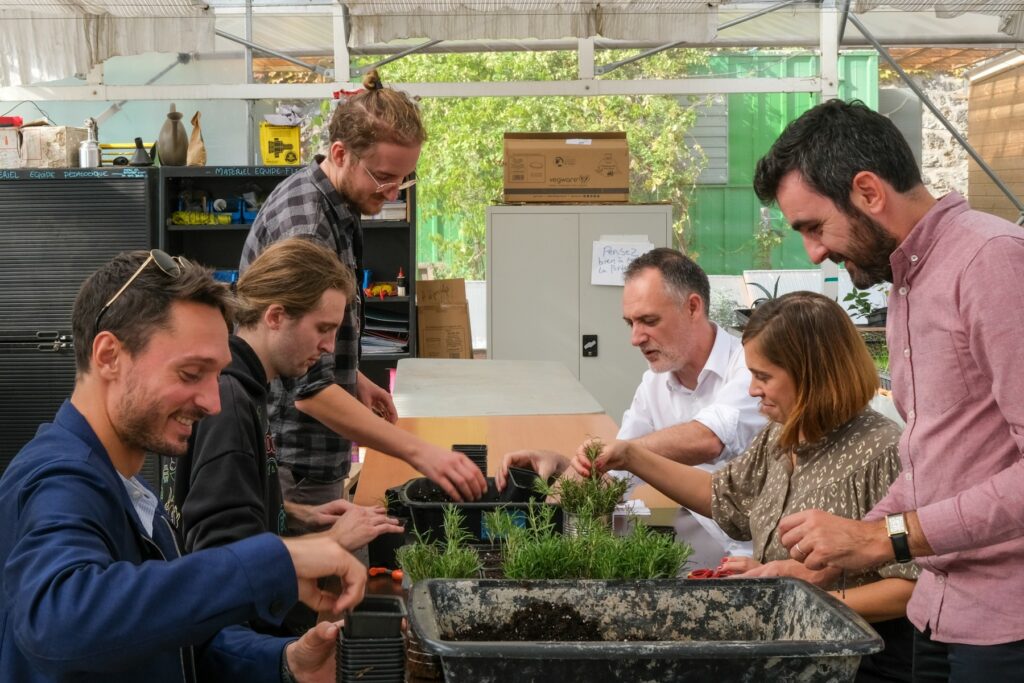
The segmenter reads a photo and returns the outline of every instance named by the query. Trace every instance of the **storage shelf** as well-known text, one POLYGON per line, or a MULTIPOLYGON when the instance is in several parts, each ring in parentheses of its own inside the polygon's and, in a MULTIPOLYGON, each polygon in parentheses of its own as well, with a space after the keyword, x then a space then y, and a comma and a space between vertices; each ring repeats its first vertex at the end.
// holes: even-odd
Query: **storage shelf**
POLYGON ((180 232, 197 231, 201 232, 218 231, 238 231, 242 230, 247 231, 252 227, 253 223, 247 223, 243 224, 193 224, 189 225, 169 224, 167 226, 168 231, 175 232, 180 232))
POLYGON ((412 357, 410 353, 406 352, 398 353, 369 353, 363 352, 361 356, 361 362, 378 361, 395 361, 412 357))
POLYGON ((383 303, 407 303, 410 301, 410 297, 406 296, 388 296, 382 299, 379 297, 366 296, 364 302, 366 305, 383 303))
MULTIPOLYGON (((258 189, 260 194, 268 196, 278 184, 307 166, 283 167, 234 166, 230 167, 179 167, 159 169, 160 187, 160 206, 158 214, 158 245, 170 253, 180 254, 193 261, 227 270, 238 269, 239 258, 253 225, 251 212, 244 223, 172 224, 172 216, 179 205, 182 193, 191 193, 190 203, 203 193, 210 197, 234 198, 251 189, 258 189)), ((367 376, 381 386, 388 386, 388 368, 393 368, 398 360, 416 356, 415 261, 416 201, 415 188, 409 188, 404 194, 409 214, 384 214, 399 217, 395 219, 363 219, 363 266, 384 281, 395 281, 397 274, 403 270, 407 277, 406 296, 365 297, 366 310, 402 317, 411 332, 408 339, 409 351, 363 355, 363 361, 368 367, 367 376)), ((238 217, 237 209, 227 214, 238 217)))

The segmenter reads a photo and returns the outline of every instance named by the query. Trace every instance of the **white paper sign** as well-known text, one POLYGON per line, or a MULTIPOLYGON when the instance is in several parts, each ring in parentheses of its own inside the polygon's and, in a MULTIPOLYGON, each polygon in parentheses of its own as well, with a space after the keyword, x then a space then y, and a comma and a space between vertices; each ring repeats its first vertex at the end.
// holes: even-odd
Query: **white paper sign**
POLYGON ((653 249, 654 245, 647 241, 616 241, 598 240, 593 243, 591 285, 623 286, 624 282, 623 275, 629 264, 636 258, 653 249))

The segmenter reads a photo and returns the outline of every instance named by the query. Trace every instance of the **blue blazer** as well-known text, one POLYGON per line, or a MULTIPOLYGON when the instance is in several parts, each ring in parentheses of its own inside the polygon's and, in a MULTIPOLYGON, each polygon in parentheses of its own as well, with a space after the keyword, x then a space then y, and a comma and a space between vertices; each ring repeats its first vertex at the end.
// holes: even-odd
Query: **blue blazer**
POLYGON ((3 572, 0 599, 0 680, 22 683, 67 681, 104 682, 279 681, 282 651, 287 640, 257 634, 240 624, 258 618, 277 624, 297 599, 297 581, 289 555, 278 537, 266 533, 229 545, 180 557, 173 531, 162 510, 157 510, 152 539, 144 530, 122 482, 103 447, 84 417, 66 400, 52 424, 45 424, 13 460, 0 482, 0 562, 3 572))

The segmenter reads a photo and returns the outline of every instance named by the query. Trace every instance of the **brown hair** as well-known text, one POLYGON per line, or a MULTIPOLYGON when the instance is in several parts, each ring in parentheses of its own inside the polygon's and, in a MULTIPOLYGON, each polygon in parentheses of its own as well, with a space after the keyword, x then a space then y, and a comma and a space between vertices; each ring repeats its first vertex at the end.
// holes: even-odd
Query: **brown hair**
POLYGON ((350 300, 356 293, 356 283, 351 269, 343 265, 336 254, 322 245, 304 237, 293 237, 275 243, 263 251, 250 265, 237 283, 238 310, 236 317, 239 327, 254 326, 268 307, 275 303, 281 305, 288 316, 295 318, 301 317, 318 306, 324 292, 330 289, 338 289, 350 300))
POLYGON ((796 403, 782 428, 779 440, 780 447, 789 448, 798 444, 801 433, 807 442, 814 442, 851 419, 864 409, 878 388, 878 378, 874 364, 863 341, 848 316, 837 303, 822 295, 810 292, 794 292, 769 301, 755 309, 742 335, 743 344, 757 338, 762 355, 770 362, 786 371, 793 380, 796 390, 796 403))
POLYGON ((375 143, 386 142, 408 147, 422 144, 428 138, 416 104, 406 93, 384 87, 376 70, 370 70, 363 79, 364 90, 340 102, 332 115, 329 126, 329 142, 342 142, 347 150, 362 157, 375 143))
POLYGON ((132 251, 119 254, 88 277, 76 296, 72 316, 76 369, 78 375, 88 372, 94 340, 101 330, 110 331, 119 339, 130 355, 134 356, 145 349, 154 331, 168 328, 171 304, 180 301, 193 302, 217 308, 230 327, 234 310, 234 302, 228 286, 213 279, 210 270, 177 258, 181 271, 176 277, 163 272, 155 263, 148 263, 139 274, 104 313, 97 328, 97 316, 109 300, 138 270, 150 255, 149 251, 132 251))

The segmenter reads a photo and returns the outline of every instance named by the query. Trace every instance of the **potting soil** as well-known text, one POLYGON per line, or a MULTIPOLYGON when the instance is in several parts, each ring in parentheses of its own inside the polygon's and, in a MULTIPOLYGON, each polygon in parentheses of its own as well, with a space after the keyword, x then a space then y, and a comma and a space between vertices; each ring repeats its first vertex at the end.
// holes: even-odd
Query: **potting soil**
POLYGON ((556 604, 546 601, 528 600, 526 604, 512 612, 504 623, 465 625, 465 628, 456 628, 453 639, 470 641, 603 641, 602 631, 598 620, 585 618, 579 611, 570 605, 556 604))

